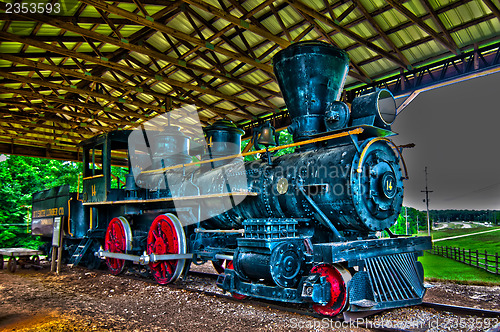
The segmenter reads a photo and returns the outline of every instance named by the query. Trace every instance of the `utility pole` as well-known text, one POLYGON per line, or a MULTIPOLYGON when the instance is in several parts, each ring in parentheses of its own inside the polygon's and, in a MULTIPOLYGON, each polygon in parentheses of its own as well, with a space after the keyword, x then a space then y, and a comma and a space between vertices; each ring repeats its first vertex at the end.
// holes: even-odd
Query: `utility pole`
POLYGON ((428 234, 430 237, 431 233, 431 226, 429 212, 429 198, 428 194, 434 191, 428 191, 427 175, 428 175, 427 171, 427 167, 425 167, 425 182, 426 186, 425 187, 425 191, 421 191, 421 192, 425 192, 426 199, 425 197, 424 202, 426 203, 427 213, 428 234))
POLYGON ((407 208, 405 205, 405 212, 406 228, 406 235, 408 235, 409 228, 408 225, 408 217, 407 212, 407 208))

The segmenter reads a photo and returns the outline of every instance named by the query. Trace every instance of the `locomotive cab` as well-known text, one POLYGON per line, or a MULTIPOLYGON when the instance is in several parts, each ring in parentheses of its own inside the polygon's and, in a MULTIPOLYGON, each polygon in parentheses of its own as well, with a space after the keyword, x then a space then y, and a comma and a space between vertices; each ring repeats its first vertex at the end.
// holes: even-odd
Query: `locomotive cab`
POLYGON ((124 188, 125 182, 125 178, 121 178, 112 174, 111 169, 111 164, 122 166, 129 166, 128 157, 128 137, 131 131, 114 131, 93 138, 83 142, 83 198, 84 202, 99 202, 112 201, 122 199, 122 191, 118 189, 124 188))

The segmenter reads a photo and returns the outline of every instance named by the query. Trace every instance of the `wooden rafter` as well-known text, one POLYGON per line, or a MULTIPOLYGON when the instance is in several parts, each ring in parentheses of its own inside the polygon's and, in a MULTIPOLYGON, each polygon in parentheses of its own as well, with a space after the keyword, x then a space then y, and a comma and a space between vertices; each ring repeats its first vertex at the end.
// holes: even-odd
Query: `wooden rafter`
POLYGON ((396 53, 401 61, 405 64, 408 69, 412 69, 411 63, 408 60, 385 32, 379 25, 374 18, 370 13, 363 5, 360 0, 353 0, 357 7, 363 14, 372 27, 373 27, 382 38, 392 51, 396 53))
MULTIPOLYGON (((214 90, 195 85, 187 84, 183 82, 174 80, 162 75, 153 75, 146 72, 122 65, 105 60, 84 56, 87 61, 92 61, 106 67, 119 70, 130 72, 140 76, 147 77, 153 80, 164 82, 171 85, 184 88, 202 93, 208 93, 226 99, 245 104, 247 101, 237 99, 214 90)), ((75 57, 79 55, 77 52, 59 48, 29 39, 24 39, 24 42, 39 47, 43 47, 50 48, 52 51, 75 57)), ((0 32, 0 36, 9 39, 15 40, 20 39, 17 36, 0 32)), ((252 103, 251 105, 257 107, 267 110, 271 110, 269 106, 264 106, 252 103)), ((77 72, 73 74, 82 77, 80 75, 89 76, 89 72, 83 69, 84 75, 77 72)), ((104 80, 96 78, 94 81, 104 81, 104 80)), ((153 108, 158 107, 153 105, 149 105, 153 108)), ((1 53, 0 58, 2 58, 1 53)), ((144 105, 140 107, 145 107, 144 105)))
POLYGON ((392 61, 405 69, 406 66, 400 59, 389 53, 384 50, 378 46, 368 41, 364 38, 353 32, 336 23, 324 15, 320 14, 310 7, 298 0, 286 0, 288 3, 298 10, 342 33, 348 37, 375 52, 392 61))
POLYGON ((252 59, 221 47, 216 46, 213 44, 204 42, 204 41, 172 28, 144 18, 115 6, 103 2, 99 2, 91 0, 79 0, 87 4, 106 11, 123 17, 154 29, 160 31, 167 33, 177 38, 208 49, 212 49, 221 54, 250 64, 262 70, 272 73, 272 68, 268 65, 256 62, 252 59))
POLYGON ((454 54, 459 54, 460 50, 451 45, 449 41, 444 38, 428 25, 419 17, 417 16, 403 5, 398 2, 399 1, 393 0, 387 0, 387 4, 388 3, 399 12, 405 16, 419 27, 428 34, 430 35, 437 41, 449 50, 454 54))
POLYGON ((423 5, 427 12, 431 15, 432 19, 437 26, 438 26, 440 30, 444 35, 444 36, 451 46, 456 49, 459 49, 457 45, 449 32, 431 5, 428 0, 421 0, 423 5))
POLYGON ((374 3, 367 0, 265 0, 254 2, 231 0, 123 0, 119 2, 96 0, 79 0, 70 12, 55 15, 11 14, 3 13, 6 5, 0 2, 0 20, 4 21, 0 33, 0 119, 0 152, 31 154, 25 146, 32 146, 36 155, 76 158, 75 143, 87 137, 110 130, 132 128, 168 111, 186 104, 194 105, 203 126, 223 117, 238 121, 259 121, 260 117, 279 112, 284 105, 272 69, 272 57, 278 51, 297 41, 319 39, 342 47, 352 57, 347 86, 356 89, 366 83, 375 84, 382 77, 426 65, 435 60, 490 43, 499 41, 499 33, 487 35, 498 27, 500 11, 497 0, 485 0, 469 15, 471 7, 478 0, 452 0, 443 5, 427 0, 391 0, 384 3, 374 3), (486 23, 489 28, 483 30, 484 36, 473 36, 470 42, 458 37, 465 33, 471 35, 469 28, 486 23), (417 28, 425 32, 407 40, 411 28, 417 28), (457 13, 463 20, 458 24, 446 18, 457 13), (393 14, 406 16, 402 22, 390 21, 393 14), (434 42, 444 47, 426 47, 425 43, 434 42), (423 8, 425 12, 418 13, 412 8, 423 8), (20 26, 29 27, 21 31, 15 29, 20 26), (53 150, 58 146, 67 152, 53 150))
POLYGON ((184 1, 205 11, 229 22, 242 28, 252 32, 279 45, 284 48, 291 44, 289 42, 270 33, 267 30, 248 22, 243 19, 234 16, 227 12, 200 0, 184 0, 184 1))
POLYGON ((500 20, 500 9, 492 2, 494 1, 488 0, 484 0, 484 2, 490 10, 491 10, 498 20, 500 20))

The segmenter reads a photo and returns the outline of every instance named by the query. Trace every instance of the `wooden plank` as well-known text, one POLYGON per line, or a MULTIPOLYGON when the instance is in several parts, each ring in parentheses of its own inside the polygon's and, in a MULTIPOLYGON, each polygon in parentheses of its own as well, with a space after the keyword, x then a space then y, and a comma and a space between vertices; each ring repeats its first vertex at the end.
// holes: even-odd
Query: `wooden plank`
POLYGON ((39 250, 35 250, 26 248, 0 248, 0 255, 3 255, 9 257, 15 257, 26 256, 39 255, 43 254, 43 252, 39 250))

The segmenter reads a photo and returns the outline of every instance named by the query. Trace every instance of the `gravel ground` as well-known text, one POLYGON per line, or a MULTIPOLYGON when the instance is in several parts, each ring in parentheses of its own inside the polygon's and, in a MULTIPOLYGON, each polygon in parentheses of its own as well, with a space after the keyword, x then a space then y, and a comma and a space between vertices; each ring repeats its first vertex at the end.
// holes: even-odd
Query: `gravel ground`
MULTIPOLYGON (((40 271, 20 270, 13 275, 5 270, 0 271, 0 331, 7 331, 181 331, 279 331, 302 330, 327 331, 370 331, 344 323, 344 327, 337 321, 302 316, 270 308, 265 305, 259 305, 210 296, 187 290, 153 284, 144 280, 112 276, 104 271, 89 271, 82 268, 69 269, 64 268, 61 275, 57 276, 49 273, 46 269, 40 271)), ((432 309, 415 307, 397 309, 375 315, 365 322, 376 326, 381 324, 402 327, 414 331, 484 331, 487 321, 470 317, 458 317, 448 313, 438 313, 432 309), (460 329, 460 318, 465 326, 460 329)), ((489 309, 500 310, 500 287, 469 286, 439 283, 433 283, 426 296, 425 301, 454 304, 489 309)), ((217 291, 213 280, 189 276, 185 286, 210 291, 217 291)), ((212 272, 211 268, 204 267, 195 268, 212 272)))

